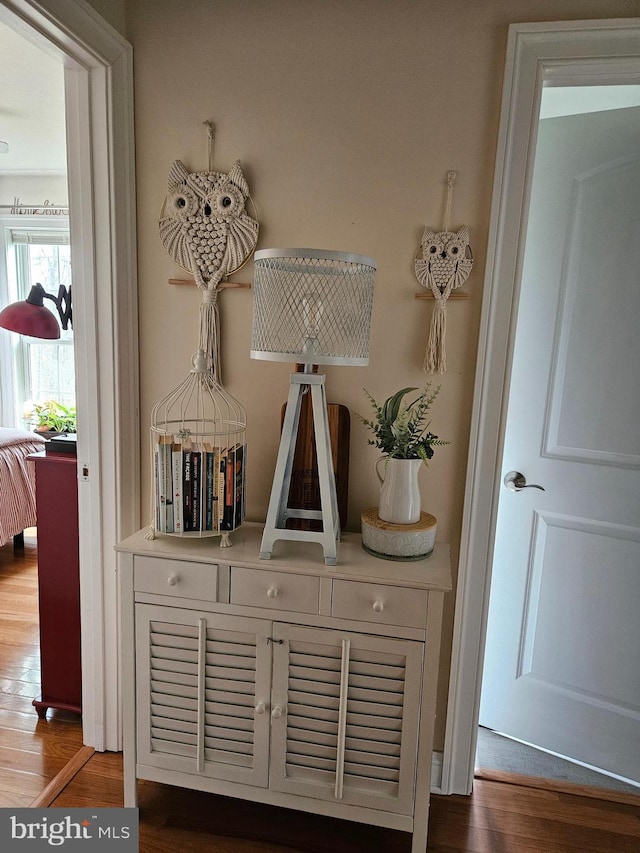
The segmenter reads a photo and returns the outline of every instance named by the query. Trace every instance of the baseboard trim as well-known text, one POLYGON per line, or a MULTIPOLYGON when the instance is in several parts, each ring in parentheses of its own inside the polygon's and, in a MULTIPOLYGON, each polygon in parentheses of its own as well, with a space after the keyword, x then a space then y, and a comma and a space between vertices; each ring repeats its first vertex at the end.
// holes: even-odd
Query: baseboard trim
POLYGON ((33 808, 44 808, 48 807, 72 780, 76 775, 95 753, 94 747, 82 746, 78 751, 46 787, 41 794, 36 797, 30 805, 33 808))
POLYGON ((431 793, 438 794, 442 793, 443 754, 443 751, 434 751, 432 754, 431 777, 431 793))

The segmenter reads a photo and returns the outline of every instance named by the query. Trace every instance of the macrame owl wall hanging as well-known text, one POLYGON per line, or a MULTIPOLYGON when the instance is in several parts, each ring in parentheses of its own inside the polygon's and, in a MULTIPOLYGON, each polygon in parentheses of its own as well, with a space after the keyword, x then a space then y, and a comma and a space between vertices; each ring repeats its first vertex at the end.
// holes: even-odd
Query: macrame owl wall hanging
POLYGON ((452 291, 465 283, 472 269, 473 261, 469 240, 469 230, 465 225, 456 232, 449 231, 449 223, 453 186, 455 179, 455 172, 449 171, 447 175, 447 194, 445 218, 442 231, 435 232, 427 226, 424 231, 415 262, 415 270, 418 280, 423 287, 430 289, 435 301, 431 320, 429 337, 422 369, 430 373, 446 373, 446 355, 445 346, 446 324, 446 303, 452 291))
POLYGON ((200 348, 212 362, 213 373, 218 378, 220 371, 220 340, 217 298, 221 283, 248 260, 257 245, 259 222, 247 212, 247 202, 252 202, 248 185, 238 160, 229 173, 214 171, 212 167, 214 128, 210 122, 204 122, 208 129, 209 170, 205 172, 190 172, 179 159, 174 162, 168 175, 168 193, 164 203, 159 222, 160 239, 171 257, 178 265, 193 275, 197 286, 203 291, 200 312, 200 348))

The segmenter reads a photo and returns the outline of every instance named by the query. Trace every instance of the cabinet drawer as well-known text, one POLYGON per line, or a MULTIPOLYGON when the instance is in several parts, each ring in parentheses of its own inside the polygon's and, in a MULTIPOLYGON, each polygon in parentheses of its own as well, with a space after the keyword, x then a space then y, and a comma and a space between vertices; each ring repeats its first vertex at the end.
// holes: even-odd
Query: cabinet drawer
POLYGON ((331 613, 334 617, 407 627, 423 628, 426 624, 428 592, 424 590, 373 584, 364 582, 334 580, 333 585, 331 613))
POLYGON ((230 603, 238 605, 244 605, 282 610, 284 609, 304 613, 319 613, 319 578, 315 577, 231 566, 230 603))
POLYGON ((217 601, 218 566, 214 564, 189 563, 178 560, 141 556, 136 556, 134 560, 134 591, 202 600, 213 602, 217 601))

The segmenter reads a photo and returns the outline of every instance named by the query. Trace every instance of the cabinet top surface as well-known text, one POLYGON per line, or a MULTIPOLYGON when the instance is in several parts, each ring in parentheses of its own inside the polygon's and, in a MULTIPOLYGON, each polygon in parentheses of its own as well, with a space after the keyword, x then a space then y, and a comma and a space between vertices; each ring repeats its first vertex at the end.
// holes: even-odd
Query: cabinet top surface
POLYGON ((76 454, 67 451, 63 452, 47 451, 42 450, 32 453, 27 456, 27 459, 36 463, 49 462, 61 462, 76 465, 77 463, 77 458, 76 454))
POLYGON ((380 559, 363 551, 360 534, 350 532, 342 533, 338 546, 338 565, 325 567, 321 545, 314 543, 280 540, 274 543, 271 560, 261 560, 259 556, 263 525, 255 523, 245 523, 231 534, 232 547, 221 549, 219 537, 193 538, 159 535, 153 540, 144 539, 149 528, 144 528, 116 545, 116 550, 125 553, 228 565, 248 565, 270 571, 295 572, 342 579, 353 579, 446 591, 451 590, 450 550, 448 545, 437 543, 432 554, 426 559, 408 562, 380 559))

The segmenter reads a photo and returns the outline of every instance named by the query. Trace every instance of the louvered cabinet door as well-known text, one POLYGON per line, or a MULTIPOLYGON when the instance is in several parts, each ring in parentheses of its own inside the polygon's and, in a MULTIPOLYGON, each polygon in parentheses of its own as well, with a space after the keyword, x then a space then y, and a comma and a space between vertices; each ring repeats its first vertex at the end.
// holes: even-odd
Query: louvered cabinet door
POLYGON ((408 815, 413 815, 414 790, 423 650, 423 643, 275 623, 274 638, 270 789, 408 815))
POLYGON ((268 781, 269 699, 271 672, 271 651, 267 641, 271 622, 151 605, 138 604, 136 608, 137 724, 138 760, 140 764, 265 787, 268 781))

